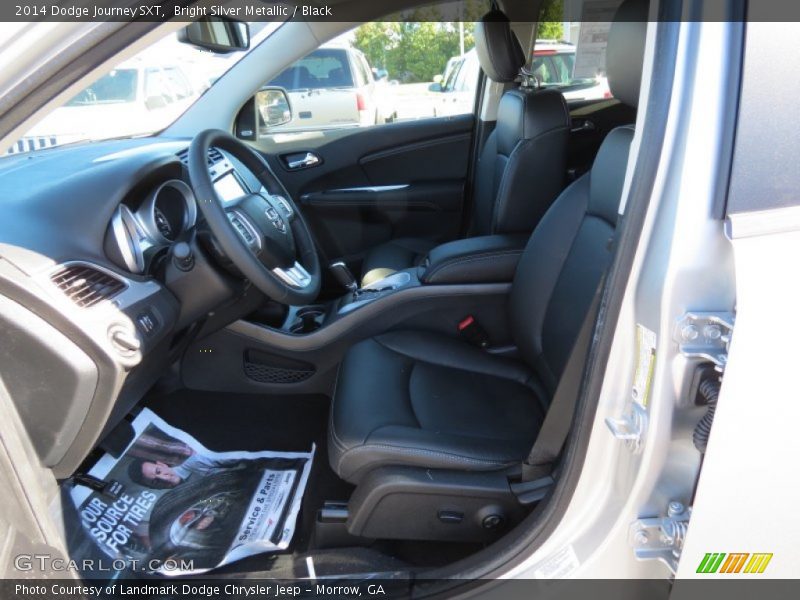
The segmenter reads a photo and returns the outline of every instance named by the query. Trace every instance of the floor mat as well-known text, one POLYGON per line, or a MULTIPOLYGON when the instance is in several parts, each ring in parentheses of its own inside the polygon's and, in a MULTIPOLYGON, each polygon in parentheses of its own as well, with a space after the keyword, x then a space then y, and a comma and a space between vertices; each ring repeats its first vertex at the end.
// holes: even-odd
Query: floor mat
POLYGON ((150 398, 145 404, 167 421, 186 430, 211 450, 222 451, 233 449, 254 450, 266 447, 282 451, 303 451, 316 444, 316 451, 290 553, 252 556, 215 570, 214 575, 236 577, 273 577, 292 573, 301 577, 307 576, 304 571, 307 557, 312 556, 319 573, 378 571, 390 571, 404 569, 411 565, 428 567, 444 565, 464 557, 481 548, 481 544, 467 544, 403 541, 378 541, 370 548, 349 548, 319 550, 312 547, 312 536, 317 512, 325 501, 347 501, 355 488, 338 477, 329 466, 327 450, 327 433, 330 399, 320 395, 294 396, 268 396, 241 394, 227 394, 182 390, 165 396, 150 398))
POLYGON ((287 550, 293 538, 306 485, 313 461, 313 447, 298 452, 284 452, 271 450, 243 451, 237 448, 222 452, 209 449, 189 433, 168 423, 151 410, 143 409, 131 423, 133 438, 121 454, 104 454, 83 479, 76 479, 81 485, 67 485, 88 537, 112 560, 122 559, 134 569, 136 564, 147 564, 149 569, 169 576, 203 572, 248 556, 287 550), (156 566, 168 558, 170 563, 156 566), (96 482, 109 482, 101 487, 96 482))
MULTIPOLYGON (((306 489, 295 535, 290 550, 300 554, 309 549, 317 511, 326 500, 347 501, 354 487, 339 478, 330 468, 327 453, 327 428, 330 400, 322 395, 285 396, 217 393, 183 390, 167 395, 148 399, 144 404, 169 423, 188 432, 213 451, 242 450, 254 451, 264 448, 280 451, 306 451, 316 443, 316 453, 306 489)), ((264 557, 251 557, 239 562, 239 568, 248 567, 262 571, 264 557)))

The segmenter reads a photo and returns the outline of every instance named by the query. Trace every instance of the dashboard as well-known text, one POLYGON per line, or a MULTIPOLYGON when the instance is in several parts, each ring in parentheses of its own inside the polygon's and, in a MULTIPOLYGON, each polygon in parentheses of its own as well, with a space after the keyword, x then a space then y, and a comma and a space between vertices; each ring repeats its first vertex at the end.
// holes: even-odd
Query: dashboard
MULTIPOLYGON (((106 253, 115 264, 134 274, 153 274, 158 271, 159 261, 163 259, 169 247, 179 241, 186 241, 197 223, 198 214, 196 198, 185 174, 180 178, 170 178, 167 173, 143 192, 138 190, 118 206, 111 220, 106 240, 106 253)), ((216 192, 223 203, 228 204, 250 192, 251 188, 245 182, 240 172, 244 167, 235 168, 231 158, 213 148, 209 154, 209 170, 216 192)), ((179 151, 177 155, 183 166, 187 165, 186 151, 179 151)))
MULTIPOLYGON (((209 322, 211 315, 224 312, 234 321, 240 302, 254 293, 241 278, 226 270, 203 242, 204 227, 187 173, 188 140, 141 138, 53 149, 0 159, 0 336, 14 336, 15 352, 6 354, 0 365, 0 377, 13 397, 27 400, 16 406, 43 462, 61 477, 72 473, 97 442, 121 420, 209 322), (183 241, 193 252, 193 269, 175 268, 174 251, 183 241)), ((209 152, 209 171, 220 199, 226 203, 262 187, 260 183, 241 163, 217 150, 209 152)))

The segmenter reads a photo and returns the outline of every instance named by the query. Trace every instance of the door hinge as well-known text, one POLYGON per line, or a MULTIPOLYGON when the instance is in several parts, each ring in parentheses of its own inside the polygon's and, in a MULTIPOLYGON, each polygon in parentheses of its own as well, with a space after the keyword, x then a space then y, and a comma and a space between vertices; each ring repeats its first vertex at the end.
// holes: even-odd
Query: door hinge
POLYGON ((631 524, 629 534, 629 540, 634 550, 635 557, 639 560, 658 560, 665 564, 675 576, 688 527, 691 514, 691 508, 678 501, 670 501, 668 507, 666 516, 640 519, 631 524))
POLYGON ((727 363, 729 345, 734 326, 735 318, 733 312, 687 312, 676 324, 675 337, 678 342, 681 354, 688 358, 698 358, 712 362, 719 373, 723 372, 727 363))

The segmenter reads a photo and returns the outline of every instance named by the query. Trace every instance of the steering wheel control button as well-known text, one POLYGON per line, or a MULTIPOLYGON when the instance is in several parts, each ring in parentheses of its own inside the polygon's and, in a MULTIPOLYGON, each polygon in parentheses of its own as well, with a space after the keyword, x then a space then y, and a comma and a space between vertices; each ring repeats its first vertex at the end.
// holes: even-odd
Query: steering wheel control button
POLYGON ((311 280, 310 274, 296 261, 293 266, 287 269, 279 268, 272 269, 272 271, 281 281, 294 288, 303 288, 310 284, 311 280))
POLYGON ((272 196, 273 200, 279 204, 286 214, 286 216, 290 219, 294 216, 294 211, 287 199, 282 196, 272 196))
POLYGON ((231 211, 226 213, 230 222, 247 245, 256 251, 260 249, 260 240, 253 227, 241 213, 235 211, 231 211))
POLYGON ((109 339, 114 349, 122 356, 129 357, 137 353, 141 348, 141 342, 137 335, 121 325, 113 325, 108 332, 109 339))

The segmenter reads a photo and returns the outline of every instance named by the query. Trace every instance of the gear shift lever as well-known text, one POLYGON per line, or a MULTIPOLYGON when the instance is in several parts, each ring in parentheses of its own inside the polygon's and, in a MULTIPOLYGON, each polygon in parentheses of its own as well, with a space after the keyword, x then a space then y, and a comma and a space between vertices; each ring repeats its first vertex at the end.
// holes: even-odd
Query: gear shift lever
POLYGON ((344 262, 340 261, 336 261, 329 265, 329 269, 338 282, 350 292, 356 292, 358 288, 358 283, 350 270, 344 262))

